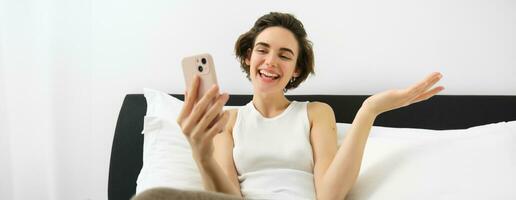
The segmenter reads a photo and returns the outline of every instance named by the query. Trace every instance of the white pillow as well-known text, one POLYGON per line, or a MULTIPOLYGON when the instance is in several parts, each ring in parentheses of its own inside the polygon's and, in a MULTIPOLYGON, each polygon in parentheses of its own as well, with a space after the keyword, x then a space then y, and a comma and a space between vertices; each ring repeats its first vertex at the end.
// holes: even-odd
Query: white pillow
MULTIPOLYGON (((143 161, 143 165, 137 180, 136 194, 150 188, 159 187, 170 187, 178 189, 191 190, 204 190, 202 182, 202 178, 192 157, 191 147, 176 121, 177 117, 181 110, 183 102, 178 99, 163 92, 151 89, 145 88, 144 93, 147 103, 147 111, 144 120, 144 127, 142 133, 144 136, 143 161)), ((238 108, 238 106, 225 106, 224 110, 234 108, 238 108)))
MULTIPOLYGON (((348 196, 347 200, 364 199, 374 200, 379 199, 494 199, 516 199, 516 192, 513 187, 516 183, 516 134, 516 121, 505 123, 505 122, 480 126, 459 130, 434 130, 403 128, 372 127, 365 150, 361 170, 356 183, 348 196)), ((344 129, 348 129, 350 125, 341 123, 337 125, 344 129)), ((339 129, 339 137, 344 135, 339 129)))
POLYGON ((150 188, 159 187, 170 187, 179 189, 196 190, 203 190, 202 180, 191 154, 191 148, 189 144, 176 121, 178 115, 181 109, 183 102, 165 93, 155 90, 145 88, 144 93, 147 103, 147 111, 144 120, 144 127, 142 132, 144 136, 143 165, 137 180, 136 194, 150 188))
MULTIPOLYGON (((446 130, 442 131, 405 128, 392 128, 373 126, 366 147, 361 170, 357 182, 348 196, 348 199, 508 199, 516 199, 516 192, 512 189, 516 182, 516 122, 485 125, 462 130, 446 130)), ((191 148, 176 122, 177 117, 182 105, 181 101, 165 93, 150 89, 143 89, 147 102, 147 113, 144 120, 144 145, 143 166, 137 180, 137 193, 153 187, 171 187, 180 189, 203 190, 202 180, 191 154, 191 148)), ((339 145, 341 144, 347 130, 352 125, 345 123, 337 123, 339 145)), ((225 109, 238 107, 227 106, 225 109)))
POLYGON ((339 148, 344 138, 345 134, 345 133, 351 126, 351 124, 347 123, 338 123, 336 124, 337 130, 337 139, 339 148))

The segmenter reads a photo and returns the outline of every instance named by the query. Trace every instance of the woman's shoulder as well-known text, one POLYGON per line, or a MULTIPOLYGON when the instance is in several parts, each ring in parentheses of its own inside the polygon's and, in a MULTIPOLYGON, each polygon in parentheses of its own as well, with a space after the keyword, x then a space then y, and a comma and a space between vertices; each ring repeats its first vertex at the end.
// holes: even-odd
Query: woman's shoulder
POLYGON ((308 102, 307 109, 307 111, 311 122, 313 119, 320 118, 324 118, 330 115, 333 116, 334 114, 334 112, 331 106, 326 103, 322 102, 315 101, 311 102, 308 102))
POLYGON ((308 112, 315 113, 333 113, 333 110, 331 106, 326 103, 317 101, 312 101, 314 102, 308 102, 307 106, 308 112))

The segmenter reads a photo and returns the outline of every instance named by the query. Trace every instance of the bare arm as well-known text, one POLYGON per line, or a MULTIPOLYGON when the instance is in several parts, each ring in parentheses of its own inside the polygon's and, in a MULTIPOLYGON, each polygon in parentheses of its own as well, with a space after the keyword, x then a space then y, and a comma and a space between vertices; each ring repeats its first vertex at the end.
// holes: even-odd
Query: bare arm
MULTIPOLYGON (((402 107, 428 99, 444 89, 443 87, 437 87, 430 90, 433 85, 439 81, 441 77, 440 73, 433 73, 422 81, 406 89, 390 90, 371 96, 365 101, 355 117, 350 128, 347 132, 345 137, 333 160, 329 165, 325 171, 319 171, 319 181, 316 178, 317 198, 325 200, 332 199, 344 199, 347 195, 355 183, 359 173, 366 142, 375 119, 380 114, 384 112, 402 107)), ((314 148, 314 151, 328 151, 326 146, 329 145, 331 149, 334 143, 327 139, 317 139, 314 143, 318 144, 323 150, 314 148)), ((331 118, 332 112, 326 111, 321 114, 326 120, 315 122, 319 124, 325 124, 331 118)), ((327 138, 332 134, 319 134, 327 138)), ((323 157, 332 157, 321 153, 323 157)))
POLYGON ((224 193, 239 196, 237 197, 242 197, 239 186, 235 185, 228 177, 228 175, 214 158, 198 164, 199 169, 202 177, 205 189, 209 191, 220 192, 224 193))
POLYGON ((347 132, 345 137, 333 160, 325 172, 324 175, 318 183, 317 192, 318 199, 344 199, 347 194, 354 184, 358 176, 365 146, 369 132, 373 124, 376 115, 367 112, 361 109, 357 114, 353 122, 351 127, 347 132))
POLYGON ((214 139, 214 144, 215 148, 214 155, 215 159, 225 173, 229 182, 230 183, 224 182, 219 184, 232 184, 231 189, 231 194, 238 194, 238 196, 243 197, 240 190, 240 186, 236 169, 233 158, 233 150, 234 144, 232 134, 232 130, 236 119, 237 113, 237 109, 232 109, 234 110, 229 110, 229 120, 225 129, 225 131, 218 135, 214 139))
POLYGON ((182 110, 177 120, 192 149, 192 155, 196 163, 202 177, 205 190, 241 196, 239 188, 234 184, 230 180, 215 158, 214 137, 218 135, 227 136, 226 126, 231 114, 227 112, 221 114, 223 106, 227 101, 229 97, 227 94, 218 95, 218 87, 214 86, 197 102, 197 91, 199 87, 199 83, 200 79, 196 76, 191 88, 186 95, 182 110))
POLYGON ((328 104, 317 102, 308 103, 308 111, 311 125, 310 136, 313 151, 314 161, 314 178, 316 193, 318 199, 328 199, 325 194, 331 194, 332 190, 330 188, 326 188, 325 179, 324 178, 328 168, 334 159, 337 149, 337 141, 336 124, 334 114, 332 109, 328 104))

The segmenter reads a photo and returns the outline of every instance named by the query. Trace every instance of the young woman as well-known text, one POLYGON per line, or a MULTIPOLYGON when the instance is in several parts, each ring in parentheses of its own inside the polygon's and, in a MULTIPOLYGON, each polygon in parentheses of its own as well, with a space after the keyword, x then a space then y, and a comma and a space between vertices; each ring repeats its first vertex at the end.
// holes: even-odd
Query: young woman
POLYGON ((340 148, 337 148, 336 122, 332 108, 325 103, 317 102, 298 102, 288 100, 285 96, 286 90, 295 88, 313 72, 314 61, 312 47, 301 22, 291 15, 283 13, 270 13, 259 18, 251 29, 239 37, 234 49, 243 69, 253 86, 253 100, 246 105, 238 109, 222 112, 223 107, 229 98, 228 94, 219 94, 218 86, 214 86, 202 97, 196 96, 200 78, 195 78, 192 89, 187 92, 183 109, 177 120, 192 147, 193 156, 201 173, 205 189, 250 199, 344 199, 356 181, 360 168, 365 145, 371 128, 376 117, 382 113, 428 99, 445 88, 432 86, 441 79, 441 73, 433 73, 418 83, 407 88, 386 91, 369 97, 361 106, 340 148))

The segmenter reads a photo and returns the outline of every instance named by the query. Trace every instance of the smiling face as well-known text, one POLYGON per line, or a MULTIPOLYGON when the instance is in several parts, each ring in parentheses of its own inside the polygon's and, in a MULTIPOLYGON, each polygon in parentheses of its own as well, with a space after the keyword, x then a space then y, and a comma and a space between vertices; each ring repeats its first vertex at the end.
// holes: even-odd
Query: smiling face
POLYGON ((252 49, 245 60, 246 64, 250 66, 250 77, 255 92, 266 93, 282 93, 289 81, 294 77, 300 76, 298 71, 296 68, 296 62, 299 51, 299 45, 293 33, 282 27, 275 26, 264 29, 256 38, 252 49))

